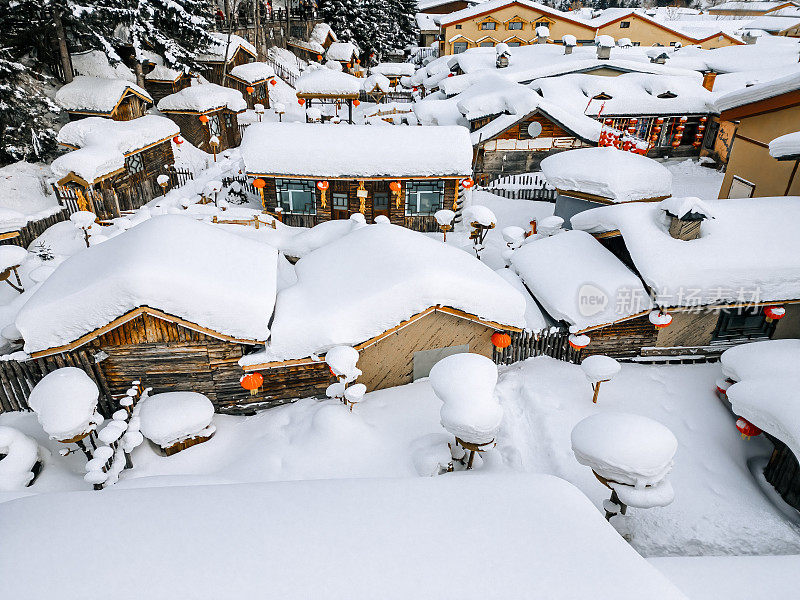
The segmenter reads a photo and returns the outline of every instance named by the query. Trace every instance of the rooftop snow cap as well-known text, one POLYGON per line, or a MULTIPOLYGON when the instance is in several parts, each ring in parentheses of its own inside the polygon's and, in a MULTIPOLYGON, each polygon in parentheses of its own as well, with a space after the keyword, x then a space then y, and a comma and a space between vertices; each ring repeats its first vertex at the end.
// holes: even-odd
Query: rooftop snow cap
POLYGON ((701 200, 696 197, 687 197, 683 198, 671 197, 662 201, 658 206, 666 212, 670 220, 669 227, 669 233, 673 238, 688 241, 699 238, 701 234, 701 222, 708 218, 713 218, 711 209, 701 200))
POLYGON ((217 110, 223 108, 236 112, 241 112, 248 108, 241 91, 211 83, 205 83, 187 87, 176 93, 168 95, 160 100, 158 104, 158 109, 164 112, 179 111, 191 111, 200 113, 217 110))
POLYGON ((541 169, 548 182, 560 191, 570 191, 579 192, 604 199, 613 203, 619 203, 668 197, 672 192, 672 173, 654 159, 609 147, 599 147, 572 150, 558 153, 544 159, 541 164, 541 169))
POLYGON ((77 76, 69 83, 60 88, 56 94, 56 102, 67 111, 103 114, 110 114, 127 93, 132 93, 142 98, 146 102, 152 105, 153 99, 144 89, 133 83, 122 79, 112 79, 84 76, 77 76))

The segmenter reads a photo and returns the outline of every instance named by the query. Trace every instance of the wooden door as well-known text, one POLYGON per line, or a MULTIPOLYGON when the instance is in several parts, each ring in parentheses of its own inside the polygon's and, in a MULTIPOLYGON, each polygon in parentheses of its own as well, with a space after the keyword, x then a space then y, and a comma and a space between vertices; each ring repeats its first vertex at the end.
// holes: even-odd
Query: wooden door
POLYGON ((390 195, 388 191, 374 191, 372 198, 372 216, 373 222, 376 217, 381 216, 389 217, 389 207, 390 195))
POLYGON ((347 219, 350 215, 348 203, 348 196, 347 191, 334 191, 331 195, 331 219, 347 219))

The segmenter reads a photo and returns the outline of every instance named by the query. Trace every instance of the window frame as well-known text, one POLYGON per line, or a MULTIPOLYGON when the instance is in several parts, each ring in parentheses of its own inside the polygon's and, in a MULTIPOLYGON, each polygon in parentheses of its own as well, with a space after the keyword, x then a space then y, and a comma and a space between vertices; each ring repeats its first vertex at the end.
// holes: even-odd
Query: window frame
POLYGON ((631 22, 629 21, 621 21, 620 23, 620 27, 621 29, 630 28, 631 22))
POLYGON ((281 207, 283 214, 312 215, 316 215, 316 187, 314 182, 310 180, 283 178, 275 178, 275 190, 276 206, 281 207), (294 192, 301 193, 310 193, 311 203, 303 203, 306 207, 311 206, 312 211, 303 210, 301 211, 295 209, 293 200, 294 192), (288 193, 288 203, 284 204, 283 197, 283 192, 288 193))
POLYGON ((144 160, 141 152, 137 152, 126 156, 124 160, 125 168, 129 175, 134 175, 145 171, 144 160))
POLYGON ((768 323, 761 306, 746 306, 741 308, 724 309, 720 311, 719 319, 713 335, 713 341, 720 341, 750 339, 763 339, 770 338, 775 328, 775 323, 768 323), (746 325, 742 323, 737 325, 735 320, 754 319, 761 318, 757 324, 746 325))
POLYGON ((497 31, 497 22, 492 20, 484 20, 479 25, 479 29, 482 31, 497 31))
POLYGON ((424 216, 433 216, 438 210, 442 210, 444 206, 445 194, 445 182, 442 180, 428 180, 416 181, 412 180, 405 183, 405 205, 404 210, 405 216, 411 216, 415 217, 424 216), (431 188, 435 187, 439 197, 438 207, 433 210, 422 211, 420 208, 420 192, 431 192, 435 190, 419 189, 422 188, 431 188), (411 210, 412 204, 412 199, 415 206, 415 210, 411 210))
POLYGON ((466 41, 460 40, 458 41, 452 42, 453 50, 453 54, 457 54, 465 52, 469 47, 469 43, 466 41), (463 49, 458 51, 457 47, 463 44, 463 49))

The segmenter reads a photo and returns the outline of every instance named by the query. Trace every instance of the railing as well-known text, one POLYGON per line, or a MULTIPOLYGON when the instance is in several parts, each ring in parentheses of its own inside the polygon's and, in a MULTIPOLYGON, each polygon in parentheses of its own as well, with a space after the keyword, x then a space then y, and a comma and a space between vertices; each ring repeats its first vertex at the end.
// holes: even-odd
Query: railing
POLYGON ((488 185, 478 188, 507 199, 532 200, 555 202, 557 197, 557 191, 538 173, 529 173, 504 176, 493 180, 488 185))
POLYGON ((299 63, 297 73, 291 71, 282 64, 272 58, 272 57, 268 55, 264 57, 264 62, 270 65, 273 69, 278 77, 288 84, 290 86, 294 88, 296 84, 296 82, 299 72, 299 63))
POLYGON ((187 169, 178 169, 174 167, 168 167, 165 172, 169 177, 169 185, 170 189, 182 186, 194 178, 194 173, 187 169))

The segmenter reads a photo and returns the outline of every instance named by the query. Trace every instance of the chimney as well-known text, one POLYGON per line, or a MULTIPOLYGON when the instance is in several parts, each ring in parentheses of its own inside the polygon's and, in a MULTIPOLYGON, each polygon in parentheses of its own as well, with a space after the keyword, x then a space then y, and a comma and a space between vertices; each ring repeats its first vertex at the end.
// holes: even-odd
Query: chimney
POLYGON ((702 83, 703 87, 710 91, 713 91, 715 80, 717 73, 712 70, 703 72, 703 81, 702 83))
POLYGON ((572 54, 574 47, 574 46, 569 45, 565 45, 565 49, 564 54, 567 55, 572 54))
POLYGON ((611 49, 615 44, 613 36, 607 35, 601 35, 596 38, 595 42, 597 45, 597 58, 601 60, 606 60, 610 59, 611 49))
POLYGON ((510 58, 510 49, 506 43, 500 43, 495 47, 496 53, 496 68, 505 68, 509 66, 510 58))
POLYGON ((549 28, 545 26, 539 26, 535 28, 537 38, 536 39, 537 44, 546 44, 550 35, 549 28))
POLYGON ((701 222, 708 218, 713 218, 705 204, 698 198, 693 197, 681 198, 670 197, 661 202, 660 207, 665 211, 669 221, 669 233, 671 237, 678 240, 689 241, 697 239, 701 236, 701 222))
POLYGON ((575 36, 570 34, 566 34, 562 37, 562 41, 565 47, 565 51, 564 54, 567 55, 572 54, 574 48, 577 44, 577 40, 575 36))

